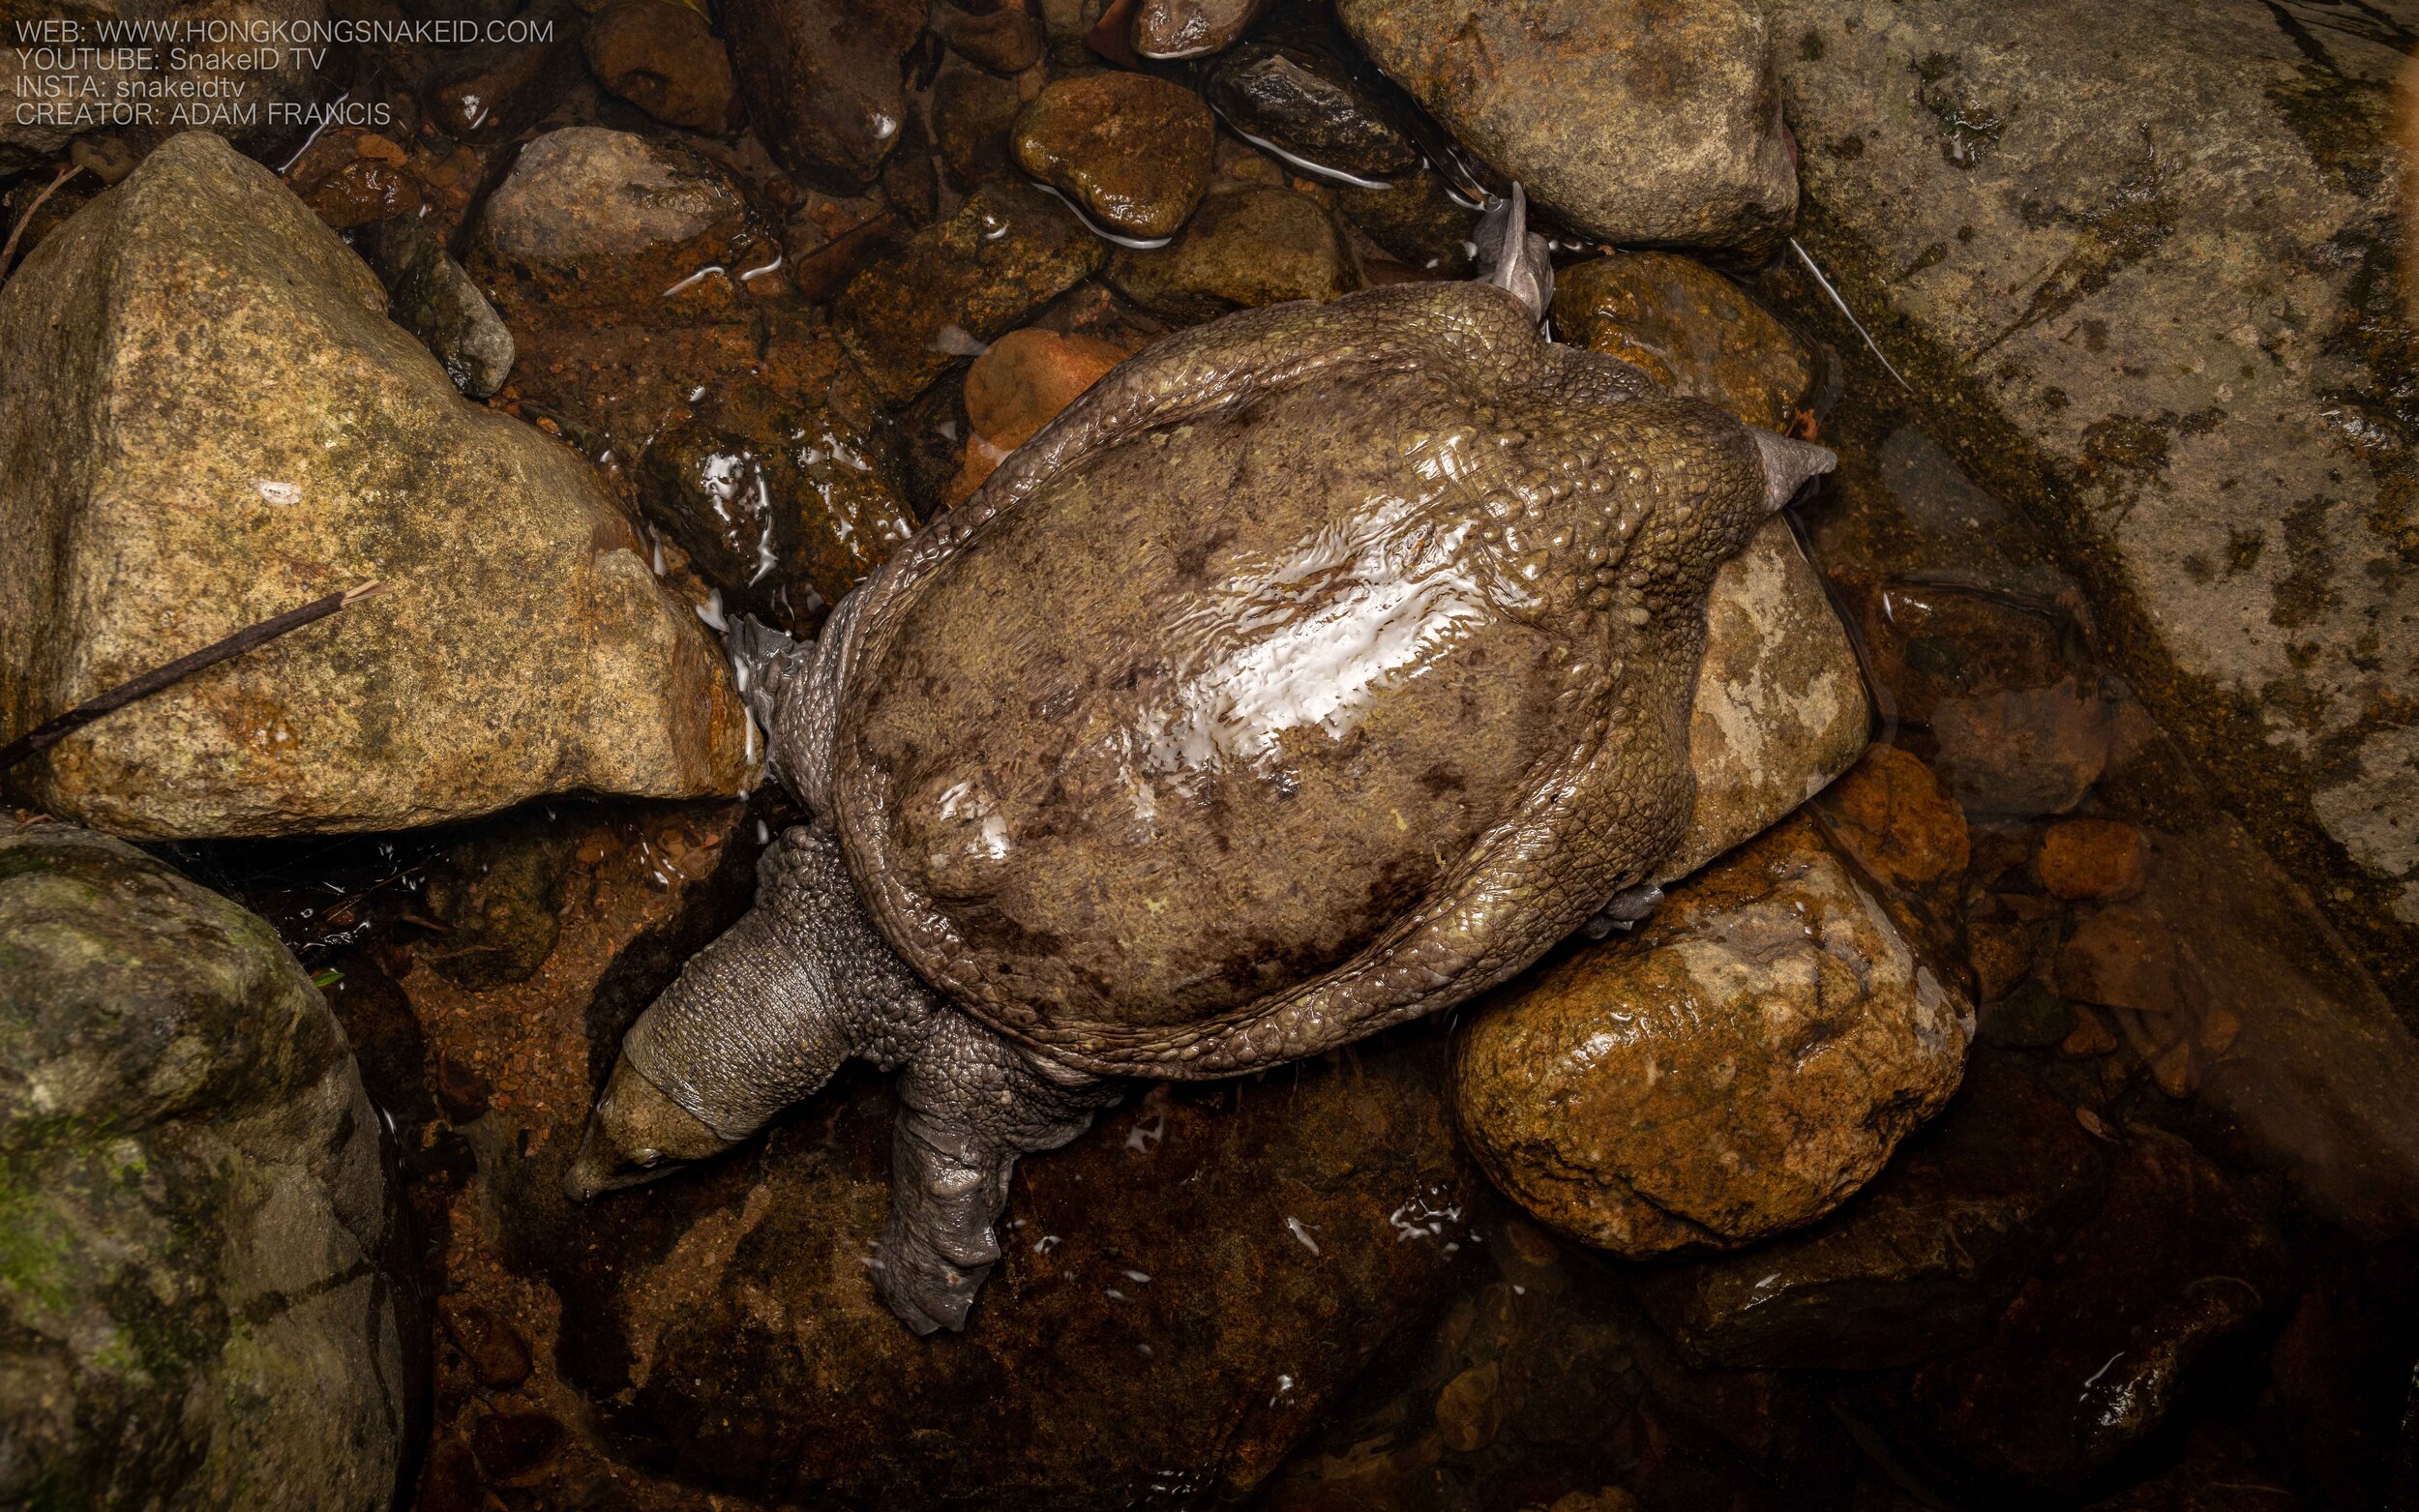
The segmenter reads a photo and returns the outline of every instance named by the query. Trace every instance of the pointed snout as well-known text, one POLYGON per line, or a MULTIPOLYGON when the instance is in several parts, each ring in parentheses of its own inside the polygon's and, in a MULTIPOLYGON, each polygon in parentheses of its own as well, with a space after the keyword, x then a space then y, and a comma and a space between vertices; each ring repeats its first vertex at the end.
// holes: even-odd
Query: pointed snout
POLYGON ((562 1174, 563 1191, 572 1201, 584 1202, 608 1192, 644 1183, 728 1147, 730 1143, 650 1082, 624 1058, 618 1058, 605 1092, 590 1114, 580 1147, 562 1174))
POLYGON ((1767 483, 1766 503, 1768 512, 1777 512, 1788 505, 1806 484, 1814 478, 1833 471, 1838 460, 1829 448, 1786 437, 1759 428, 1749 428, 1762 459, 1767 483))

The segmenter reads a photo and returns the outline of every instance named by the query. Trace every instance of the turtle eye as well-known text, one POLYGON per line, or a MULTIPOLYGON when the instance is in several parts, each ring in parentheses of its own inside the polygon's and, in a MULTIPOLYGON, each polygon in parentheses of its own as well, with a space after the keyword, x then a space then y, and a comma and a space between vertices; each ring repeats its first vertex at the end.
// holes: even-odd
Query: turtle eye
POLYGON ((653 1148, 642 1148, 632 1153, 632 1163, 642 1169, 651 1169, 661 1164, 665 1158, 664 1154, 661 1150, 653 1148))

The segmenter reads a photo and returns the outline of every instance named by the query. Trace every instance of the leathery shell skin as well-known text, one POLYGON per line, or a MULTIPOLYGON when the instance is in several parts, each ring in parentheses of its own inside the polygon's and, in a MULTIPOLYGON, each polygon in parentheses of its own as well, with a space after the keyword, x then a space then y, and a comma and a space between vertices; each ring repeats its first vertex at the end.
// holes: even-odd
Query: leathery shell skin
POLYGON ((1530 311, 1504 290, 1475 282, 1384 287, 1329 303, 1252 311, 1173 337, 1114 371, 865 584, 825 647, 823 729, 776 728, 775 756, 836 826, 858 892, 882 934, 923 978, 986 1023, 1046 1055, 1093 1073, 1184 1078, 1236 1074, 1327 1049, 1467 997, 1514 973, 1651 870, 1682 832, 1692 801, 1685 734, 1712 576, 1770 509, 1763 450, 1735 419, 1663 393, 1628 364, 1541 341, 1530 311))

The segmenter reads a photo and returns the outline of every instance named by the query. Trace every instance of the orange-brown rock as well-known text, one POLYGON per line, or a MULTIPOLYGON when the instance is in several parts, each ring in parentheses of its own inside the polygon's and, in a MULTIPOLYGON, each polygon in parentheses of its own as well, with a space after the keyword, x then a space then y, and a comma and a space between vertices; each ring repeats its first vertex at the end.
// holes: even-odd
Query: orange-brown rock
POLYGON ((1013 127, 1012 152, 1027 173, 1064 192, 1087 215, 1113 231, 1145 240, 1172 236, 1190 218, 1208 190, 1213 164, 1215 122, 1208 106, 1190 91, 1150 74, 1108 72, 1057 80, 1025 105, 1013 127))
POLYGON ((1958 1083, 1971 1026, 1970 1009, 1919 956, 1809 818, 1790 820, 1679 889, 1634 935, 1591 947, 1501 992, 1468 1021, 1455 1054, 1455 1103, 1467 1141, 1495 1181, 1541 1221, 1587 1242, 1634 1256, 1744 1243, 1821 1217, 1877 1172, 1900 1138, 1943 1107, 1958 1083))
POLYGON ((964 467, 947 489, 946 500, 953 504, 971 495, 1007 456, 1129 354, 1100 338, 1031 327, 1009 333, 974 362, 967 376, 964 396, 971 434, 967 438, 964 467))
POLYGON ((2117 906, 2101 910, 2080 921, 2059 955, 2055 972, 2059 991, 2069 998, 2145 1013, 2171 1014, 2181 1006, 2177 976, 2177 956, 2173 936, 2166 924, 2157 916, 2135 908, 2117 906))
POLYGON ((1664 252, 1624 252, 1592 260, 1557 272, 1551 311, 1558 339, 1636 364, 1668 390, 1723 405, 1746 423, 1778 430, 1788 430, 1813 380, 1812 359, 1804 344, 1727 279, 1689 257, 1664 252))
POLYGON ((665 123, 715 135, 736 129, 738 111, 732 69, 722 40, 714 35, 702 10, 677 0, 615 0, 589 19, 582 41, 590 70, 606 89, 665 123))
POLYGON ((2053 823, 2045 834, 2034 861, 2034 873, 2048 893, 2069 901, 2122 899, 2141 891, 2148 846, 2141 831, 2129 823, 2098 818, 2072 818, 2053 823))
POLYGON ((1349 249, 1329 213, 1315 198, 1289 189, 1246 184, 1213 192, 1171 246, 1155 250, 1120 249, 1111 257, 1106 278, 1118 290, 1145 308, 1184 322, 1205 321, 1238 308, 1252 308, 1300 299, 1330 300, 1361 284, 1349 249))
POLYGON ((1955 877, 1965 870, 1971 853, 1965 815, 1923 760, 1898 747, 1876 744, 1856 766, 1823 794, 1822 807, 1838 839, 1876 878, 1887 885, 1928 885, 1955 877))

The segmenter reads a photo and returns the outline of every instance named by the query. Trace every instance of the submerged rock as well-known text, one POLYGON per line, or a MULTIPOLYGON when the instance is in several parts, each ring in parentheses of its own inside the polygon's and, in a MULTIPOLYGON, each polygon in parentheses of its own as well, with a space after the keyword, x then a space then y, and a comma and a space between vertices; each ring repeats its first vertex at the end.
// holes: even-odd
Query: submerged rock
POLYGON ((422 340, 459 389, 471 398, 483 399, 502 388, 517 356, 513 338, 488 299, 433 233, 416 217, 403 216, 378 222, 364 232, 356 247, 389 291, 392 318, 422 340))
POLYGON ((1329 300, 1360 286, 1349 251, 1329 215, 1313 197, 1283 188, 1245 186, 1219 189, 1205 199, 1198 212, 1171 245, 1158 250, 1119 249, 1110 260, 1106 280, 1124 295, 1148 309, 1182 321, 1207 321, 1231 311, 1300 299, 1329 300))
POLYGON ((736 129, 738 111, 733 74, 726 48, 702 11, 679 0, 615 0, 587 20, 582 44, 590 71, 606 89, 667 124, 721 135, 736 129))
POLYGON ((70 826, 38 822, 0 836, 0 1149, 5 1149, 7 1240, 0 1244, 0 1500, 38 1507, 172 1506, 222 1512, 384 1512, 406 1444, 407 1348, 399 1319, 379 1124, 341 1031, 312 982, 263 921, 122 843, 70 826))
POLYGON ((1519 980, 1472 1016, 1457 1044, 1455 1097, 1460 1125, 1487 1173, 1535 1216, 1575 1238, 1629 1256, 1743 1244, 1821 1217, 1875 1175, 1902 1137, 1937 1112, 1958 1085, 1972 1010, 1923 960, 1809 819, 1797 818, 1674 890, 1633 935, 1585 948, 1538 976, 1519 980))
POLYGON ((1790 430, 1814 379, 1811 356, 1798 340, 1727 279, 1690 258, 1661 252, 1625 252, 1557 271, 1551 313, 1558 339, 1636 364, 1671 392, 1722 403, 1747 423, 1781 431, 1790 430))
POLYGON ((1896 746, 1877 744, 1867 750, 1856 767, 1823 795, 1823 810, 1837 836, 1867 872, 1886 886, 1922 889, 1951 886, 1961 877, 1971 860, 1971 840, 1964 815, 1925 761, 1896 746))
POLYGON ((1027 173, 1064 192, 1090 218, 1113 232, 1141 240, 1171 237, 1197 209, 1210 180, 1216 125, 1208 107, 1190 91, 1154 75, 1126 72, 1108 72, 1054 81, 1024 107, 1014 126, 1012 151, 1027 173))
POLYGON ((1040 61, 1044 51, 1042 28, 1028 0, 938 0, 930 12, 931 28, 948 47, 980 67, 1000 74, 1017 74, 1040 61))
POLYGON ((870 1078, 848 1078, 759 1149, 695 1175, 568 1211, 554 1189, 555 1161, 513 1162, 506 1201, 514 1253, 561 1292, 565 1316, 587 1320, 558 1343, 562 1372, 590 1398, 606 1441, 662 1474, 779 1504, 892 1504, 941 1508, 1118 1508, 1150 1498, 1153 1485, 1237 1500, 1271 1471, 1386 1343, 1443 1299, 1466 1244, 1476 1178, 1460 1159, 1440 1089, 1442 1039, 1419 1028, 1359 1049, 1353 1063, 1306 1066, 1278 1080, 1155 1087, 1050 1158, 1020 1165, 1004 1257, 960 1337, 918 1339, 876 1300, 864 1262, 887 1206, 891 1100, 870 1078))
POLYGON ((19 771, 46 808, 125 833, 162 837, 402 827, 493 811, 531 796, 575 788, 660 796, 729 793, 752 779, 752 740, 726 668, 688 610, 659 590, 630 530, 580 459, 531 429, 463 402, 433 357, 384 317, 385 296, 367 268, 269 173, 206 133, 187 133, 51 237, 0 292, 0 339, 15 359, 0 378, 0 519, 19 548, 0 557, 0 727, 14 731, 251 623, 375 578, 385 594, 116 713, 19 771))
POLYGON ((582 15, 568 0, 535 0, 520 18, 531 28, 524 36, 489 38, 437 56, 440 61, 421 91, 429 119, 456 140, 477 143, 506 143, 548 115, 580 79, 582 15))
POLYGON ((2105 1176, 2105 1155, 2065 1104, 2028 1070, 1978 1054, 1962 1090, 1936 1123, 1910 1141, 1893 1165, 1858 1198, 1818 1227, 1741 1253, 1647 1273, 1639 1279, 1640 1294, 1692 1363, 1732 1368, 1863 1370, 1904 1364, 1970 1346, 1986 1335, 2032 1268, 2090 1209, 2105 1176))
POLYGON ((2388 652, 2419 611, 2419 518, 2411 509, 2419 438, 2404 394, 2415 349, 2392 269, 2406 258, 2392 102, 2408 48, 2408 16, 2369 28, 2304 27, 2261 0, 2216 0, 2180 27, 2162 15, 2073 0, 2015 7, 1784 0, 1771 9, 1790 115, 1805 145, 1807 193, 1826 209, 1807 245, 1985 483, 2044 522, 2109 632, 2104 644, 2154 714, 2219 776, 2254 831, 2291 864, 2401 995, 2419 984, 2419 827, 2412 826, 2419 662, 2388 652))
POLYGON ((683 146, 601 128, 576 127, 550 133, 524 145, 506 178, 487 200, 466 251, 466 265, 515 323, 531 323, 571 311, 609 311, 616 320, 669 324, 718 314, 728 317, 749 272, 776 261, 768 237, 731 175, 703 156, 683 146))
POLYGON ((2286 1300, 2290 1264, 2282 1239, 2210 1163, 2184 1141, 2152 1129, 2132 1128, 2100 1209, 2022 1289, 1980 1349, 1922 1367, 1908 1387, 1911 1409, 1924 1434, 1983 1473, 2051 1495, 2073 1495, 2161 1426, 2218 1346, 2286 1300))
POLYGON ((1456 138, 1584 237, 1604 242, 1677 244, 1725 250, 1757 259, 1777 249, 1795 216, 1798 194, 1795 165, 1772 67, 1772 30, 1760 10, 1740 0, 1579 4, 1563 0, 1494 6, 1452 0, 1338 0, 1337 15, 1374 62, 1442 122, 1456 138))
POLYGON ((923 34, 927 10, 925 0, 732 0, 720 15, 738 84, 758 134, 782 166, 821 187, 847 193, 870 185, 900 139, 908 112, 904 81, 905 60, 923 34))
POLYGON ((1105 252, 1065 207, 1030 186, 1001 182, 979 189, 951 216, 919 232, 899 254, 859 273, 833 309, 833 326, 883 400, 894 404, 912 398, 957 363, 974 354, 1100 268, 1105 252))

